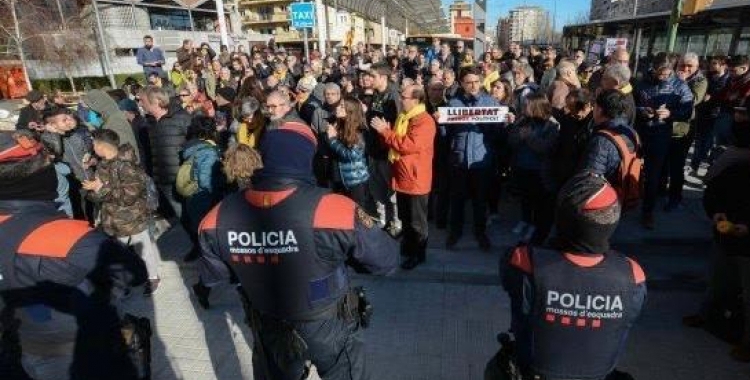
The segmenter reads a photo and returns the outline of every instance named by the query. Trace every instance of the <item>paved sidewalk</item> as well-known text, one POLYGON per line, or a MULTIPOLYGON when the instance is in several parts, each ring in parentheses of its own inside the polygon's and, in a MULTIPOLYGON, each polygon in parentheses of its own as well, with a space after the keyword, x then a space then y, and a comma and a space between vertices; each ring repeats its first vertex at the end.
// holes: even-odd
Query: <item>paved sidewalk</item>
MULTIPOLYGON (((372 328, 366 330, 368 364, 373 379, 406 380, 457 380, 482 379, 485 364, 498 348, 494 337, 509 326, 509 301, 499 286, 497 263, 503 247, 512 245, 515 239, 509 232, 516 221, 510 212, 488 228, 495 247, 491 253, 480 252, 471 236, 465 236, 454 251, 443 250, 445 235, 443 231, 432 231, 427 263, 411 273, 401 273, 389 278, 355 277, 354 282, 365 285, 375 307, 372 328)), ((702 214, 697 198, 686 201, 686 207, 671 214, 658 214, 657 231, 645 231, 638 226, 636 215, 627 215, 617 233, 615 247, 638 258, 645 268, 649 279, 650 292, 645 311, 629 341, 626 355, 619 366, 641 380, 703 380, 708 379, 737 380, 750 378, 750 365, 735 364, 728 356, 729 346, 703 331, 683 328, 679 318, 693 311, 700 301, 710 244, 710 224, 702 214)), ((135 297, 130 305, 142 314, 153 317, 155 332, 154 379, 225 380, 253 379, 251 367, 251 333, 242 323, 243 315, 233 289, 226 287, 212 295, 212 310, 201 310, 188 293, 189 285, 196 281, 197 275, 192 264, 183 264, 180 259, 189 249, 187 238, 181 230, 173 229, 160 238, 163 260, 160 267, 164 283, 152 301, 135 297)), ((575 346, 560 348, 575 350, 575 346)))

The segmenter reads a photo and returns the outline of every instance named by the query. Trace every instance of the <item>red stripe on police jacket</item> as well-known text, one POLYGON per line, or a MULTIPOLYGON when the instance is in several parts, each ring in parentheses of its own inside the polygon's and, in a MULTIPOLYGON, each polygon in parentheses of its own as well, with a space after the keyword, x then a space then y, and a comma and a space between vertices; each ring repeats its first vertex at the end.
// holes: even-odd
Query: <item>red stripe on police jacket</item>
POLYGON ((631 266, 634 278, 635 283, 638 284, 645 282, 646 278, 645 273, 640 265, 635 261, 629 258, 628 259, 628 260, 631 266))
POLYGON ((202 220, 198 231, 199 233, 208 230, 216 229, 218 219, 219 209, 222 203, 219 203, 210 210, 202 220))
POLYGON ((511 255, 510 264, 528 274, 533 274, 533 267, 529 256, 528 247, 526 246, 520 246, 515 248, 511 255))
POLYGON ((51 221, 43 224, 24 238, 18 250, 18 254, 25 255, 38 256, 56 258, 65 258, 76 243, 91 230, 87 222, 74 220, 63 219, 51 221))
POLYGON ((253 206, 261 208, 270 208, 280 203, 291 195, 297 188, 292 188, 292 189, 277 191, 268 191, 248 190, 245 194, 246 200, 253 206))
POLYGON ((329 194, 322 197, 315 211, 314 218, 314 228, 329 229, 353 230, 354 226, 356 205, 352 200, 344 196, 336 194, 329 194))

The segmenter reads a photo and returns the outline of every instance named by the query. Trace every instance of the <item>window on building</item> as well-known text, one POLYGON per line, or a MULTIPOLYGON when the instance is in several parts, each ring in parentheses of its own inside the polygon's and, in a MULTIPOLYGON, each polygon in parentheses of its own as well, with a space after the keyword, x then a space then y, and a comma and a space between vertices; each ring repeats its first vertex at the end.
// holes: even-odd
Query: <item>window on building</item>
POLYGON ((709 32, 706 50, 709 55, 713 55, 714 52, 720 52, 724 54, 724 55, 729 54, 729 49, 731 44, 733 33, 732 29, 726 28, 722 28, 718 29, 713 29, 709 32))
POLYGON ((120 57, 128 57, 135 56, 135 49, 129 48, 116 48, 114 49, 115 53, 115 56, 120 57))
POLYGON ((189 14, 187 10, 177 9, 171 9, 151 8, 149 11, 149 17, 152 29, 159 30, 183 30, 191 30, 189 14))

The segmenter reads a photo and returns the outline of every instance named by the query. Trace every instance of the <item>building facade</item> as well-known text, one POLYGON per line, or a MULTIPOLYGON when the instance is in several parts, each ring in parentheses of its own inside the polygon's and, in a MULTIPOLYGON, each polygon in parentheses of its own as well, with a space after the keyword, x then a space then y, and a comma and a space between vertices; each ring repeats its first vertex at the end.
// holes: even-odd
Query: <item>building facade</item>
POLYGON ((486 40, 486 0, 476 0, 470 3, 462 0, 456 0, 449 6, 449 10, 451 27, 451 33, 461 35, 462 37, 474 39, 474 53, 478 56, 484 53, 486 40))
MULTIPOLYGON (((318 48, 321 38, 330 47, 341 45, 355 45, 359 42, 375 46, 381 46, 383 42, 383 36, 381 24, 363 17, 342 7, 338 9, 328 5, 321 1, 316 1, 317 19, 319 26, 310 31, 309 36, 312 48, 318 48)), ((291 27, 291 21, 290 6, 293 1, 285 0, 239 0, 238 4, 242 30, 247 33, 254 34, 258 33, 272 36, 277 44, 284 46, 301 47, 304 39, 304 32, 291 27)), ((394 29, 388 29, 385 44, 390 45, 397 45, 400 41, 402 32, 394 29)))
POLYGON ((550 36, 551 27, 549 14, 544 8, 536 6, 519 6, 510 11, 508 19, 508 41, 522 43, 534 43, 547 42, 550 36))
MULTIPOLYGON (((143 36, 148 35, 153 37, 155 45, 163 49, 167 62, 164 70, 169 70, 176 59, 176 50, 181 46, 183 39, 192 39, 196 45, 205 42, 218 51, 221 44, 221 37, 218 26, 218 15, 215 1, 185 0, 96 0, 102 26, 102 34, 113 74, 133 74, 142 72, 142 67, 136 64, 135 51, 143 45, 143 36)), ((225 0, 223 13, 229 34, 229 41, 232 46, 243 45, 247 51, 251 44, 265 42, 272 36, 266 35, 241 33, 235 0, 225 0)), ((35 79, 58 78, 62 77, 60 69, 53 64, 32 59, 28 63, 29 76, 35 79)), ((91 62, 82 62, 75 68, 75 77, 93 76, 104 76, 103 57, 91 62)), ((88 27, 96 27, 95 13, 91 3, 82 9, 81 18, 88 27)))
POLYGON ((510 38, 510 19, 507 17, 501 18, 498 21, 496 31, 496 36, 497 42, 500 47, 505 50, 509 47, 511 41, 510 38))
POLYGON ((591 0, 590 20, 606 20, 620 18, 625 18, 634 15, 635 8, 637 5, 637 15, 644 15, 661 12, 667 12, 671 10, 672 5, 672 1, 660 0, 591 0))

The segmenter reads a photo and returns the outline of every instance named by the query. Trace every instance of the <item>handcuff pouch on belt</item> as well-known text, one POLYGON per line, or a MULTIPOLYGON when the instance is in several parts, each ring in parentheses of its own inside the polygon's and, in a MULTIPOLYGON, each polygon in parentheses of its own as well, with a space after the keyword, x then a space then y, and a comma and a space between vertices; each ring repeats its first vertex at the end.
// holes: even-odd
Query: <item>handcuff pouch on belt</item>
POLYGON ((366 291, 364 287, 360 286, 356 287, 353 287, 342 299, 339 304, 338 317, 347 322, 358 321, 360 326, 363 328, 369 327, 371 317, 373 312, 373 308, 366 296, 366 291))

